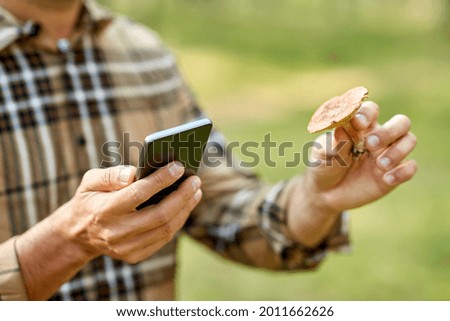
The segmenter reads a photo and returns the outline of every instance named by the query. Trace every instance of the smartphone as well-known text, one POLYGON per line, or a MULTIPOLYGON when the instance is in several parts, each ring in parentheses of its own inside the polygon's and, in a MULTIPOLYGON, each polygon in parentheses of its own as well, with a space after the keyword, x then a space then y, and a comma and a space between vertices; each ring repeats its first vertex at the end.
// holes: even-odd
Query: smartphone
POLYGON ((136 174, 136 179, 141 179, 149 175, 161 167, 173 161, 178 161, 182 163, 185 168, 185 174, 172 185, 162 190, 137 207, 139 209, 150 205, 159 203, 165 196, 176 190, 181 183, 188 177, 195 174, 200 166, 205 148, 212 128, 212 121, 207 118, 202 118, 185 124, 150 134, 145 139, 143 147, 140 152, 138 168, 136 174))

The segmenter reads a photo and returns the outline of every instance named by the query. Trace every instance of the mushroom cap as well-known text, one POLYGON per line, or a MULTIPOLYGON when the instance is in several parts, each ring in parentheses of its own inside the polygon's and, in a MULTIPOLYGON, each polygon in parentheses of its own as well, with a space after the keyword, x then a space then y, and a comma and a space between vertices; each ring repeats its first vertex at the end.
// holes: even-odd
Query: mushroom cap
POLYGON ((368 96, 368 90, 362 86, 358 86, 349 90, 343 94, 335 97, 323 103, 315 112, 312 117, 308 126, 308 130, 310 133, 314 133, 333 128, 338 127, 350 121, 352 117, 356 114, 362 103, 368 96))

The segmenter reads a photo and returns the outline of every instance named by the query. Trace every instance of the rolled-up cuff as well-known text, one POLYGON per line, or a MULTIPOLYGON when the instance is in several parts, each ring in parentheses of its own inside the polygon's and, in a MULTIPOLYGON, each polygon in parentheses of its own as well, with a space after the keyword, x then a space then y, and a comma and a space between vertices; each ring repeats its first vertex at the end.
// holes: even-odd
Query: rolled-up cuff
POLYGON ((0 244, 0 300, 28 300, 27 294, 21 273, 20 268, 15 249, 15 242, 17 237, 13 237, 5 242, 0 244))
POLYGON ((288 240, 285 244, 281 253, 283 260, 283 268, 287 270, 304 269, 315 269, 320 265, 330 251, 339 252, 350 252, 351 248, 350 244, 349 229, 349 212, 342 212, 332 229, 323 242, 314 248, 308 248, 297 243, 293 243, 292 240, 288 240))
POLYGON ((306 270, 315 269, 324 259, 329 251, 346 252, 350 250, 349 225, 349 213, 345 212, 341 213, 328 234, 321 243, 313 248, 306 247, 290 238, 287 225, 287 208, 293 190, 299 178, 296 177, 287 181, 278 183, 271 188, 267 195, 265 200, 260 208, 262 230, 272 249, 278 257, 281 264, 280 268, 284 270, 306 270))

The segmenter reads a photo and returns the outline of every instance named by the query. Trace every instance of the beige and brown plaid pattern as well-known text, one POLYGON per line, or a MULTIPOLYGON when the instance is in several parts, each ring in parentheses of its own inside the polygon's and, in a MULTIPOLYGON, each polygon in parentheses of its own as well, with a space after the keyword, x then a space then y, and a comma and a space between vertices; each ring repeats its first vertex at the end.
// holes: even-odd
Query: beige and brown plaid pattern
MULTIPOLYGON (((27 299, 14 250, 14 238, 48 215, 72 197, 84 172, 110 159, 103 146, 105 142, 122 141, 124 133, 128 133, 130 141, 142 141, 149 133, 190 121, 203 115, 178 72, 174 58, 151 31, 122 17, 114 16, 91 1, 86 1, 78 30, 71 41, 60 41, 54 49, 36 24, 19 22, 4 10, 0 10, 0 299, 27 299)), ((344 220, 340 220, 326 241, 317 248, 308 249, 291 241, 286 235, 286 207, 295 179, 270 186, 263 183, 250 171, 231 165, 224 138, 217 130, 210 138, 223 152, 222 166, 212 168, 202 167, 199 173, 203 181, 204 200, 192 214, 184 228, 185 232, 224 256, 240 263, 271 269, 310 269, 316 267, 330 248, 336 249, 347 245, 348 239, 344 220)), ((65 300, 119 300, 158 299, 159 287, 174 281, 176 244, 175 240, 157 254, 136 265, 130 265, 105 256, 95 259, 82 269, 72 280, 62 286, 52 299, 65 300)), ((121 148, 122 163, 137 165, 137 151, 121 148)))

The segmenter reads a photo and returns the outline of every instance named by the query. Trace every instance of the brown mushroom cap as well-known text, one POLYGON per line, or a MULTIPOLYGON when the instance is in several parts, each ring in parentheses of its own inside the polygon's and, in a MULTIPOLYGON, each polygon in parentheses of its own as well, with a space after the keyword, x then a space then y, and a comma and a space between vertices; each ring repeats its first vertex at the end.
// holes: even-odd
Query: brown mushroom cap
POLYGON ((313 115, 307 129, 310 133, 314 133, 333 128, 338 127, 350 121, 352 117, 356 114, 362 103, 368 96, 368 90, 361 86, 351 89, 339 96, 333 98, 327 101, 320 106, 313 115))

